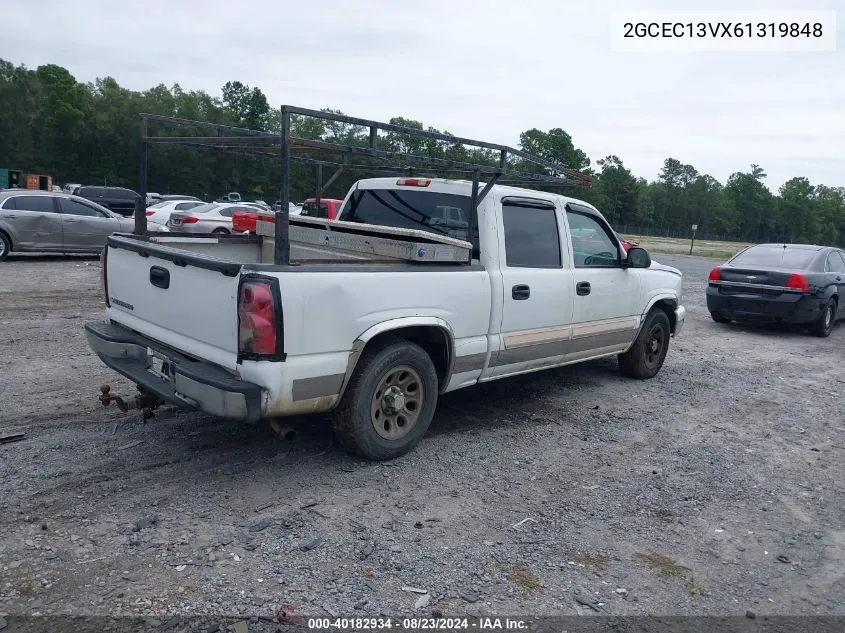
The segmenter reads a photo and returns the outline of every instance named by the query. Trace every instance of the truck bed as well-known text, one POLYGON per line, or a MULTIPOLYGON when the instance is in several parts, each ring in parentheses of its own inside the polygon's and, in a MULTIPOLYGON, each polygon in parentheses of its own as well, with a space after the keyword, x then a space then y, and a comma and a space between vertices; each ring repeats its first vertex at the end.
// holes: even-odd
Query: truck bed
MULTIPOLYGON (((292 264, 321 263, 342 263, 393 264, 405 262, 451 264, 467 264, 470 259, 471 246, 468 242, 423 231, 332 221, 319 218, 307 218, 291 217, 289 230, 290 240, 290 260, 292 264)), ((147 238, 150 243, 186 251, 229 262, 244 264, 274 264, 275 224, 271 222, 257 221, 255 235, 232 234, 220 236, 172 233, 164 235, 152 235, 147 238)))

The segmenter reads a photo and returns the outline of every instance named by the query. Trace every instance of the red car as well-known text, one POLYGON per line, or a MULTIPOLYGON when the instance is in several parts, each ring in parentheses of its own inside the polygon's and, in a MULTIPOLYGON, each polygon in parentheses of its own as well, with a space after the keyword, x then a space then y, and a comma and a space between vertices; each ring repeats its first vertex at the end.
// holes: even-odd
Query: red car
POLYGON ((616 235, 620 242, 626 254, 630 248, 638 246, 638 242, 633 242, 626 240, 623 236, 616 232, 616 235))
POLYGON ((337 199, 330 199, 320 198, 320 208, 318 213, 316 202, 316 198, 309 198, 303 202, 301 216, 326 218, 332 220, 336 219, 343 202, 343 200, 337 199))

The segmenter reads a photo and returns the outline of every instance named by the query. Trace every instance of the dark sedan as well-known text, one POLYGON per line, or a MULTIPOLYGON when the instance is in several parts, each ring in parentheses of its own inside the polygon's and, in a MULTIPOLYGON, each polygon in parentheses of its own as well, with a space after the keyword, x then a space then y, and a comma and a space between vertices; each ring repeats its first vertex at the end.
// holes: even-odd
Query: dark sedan
POLYGON ((822 337, 828 336, 837 320, 845 317, 845 310, 838 311, 839 299, 845 296, 845 252, 836 248, 811 245, 789 244, 761 244, 744 249, 727 262, 711 271, 707 291, 707 305, 713 319, 718 322, 742 321, 799 324, 807 326, 812 334, 822 337))

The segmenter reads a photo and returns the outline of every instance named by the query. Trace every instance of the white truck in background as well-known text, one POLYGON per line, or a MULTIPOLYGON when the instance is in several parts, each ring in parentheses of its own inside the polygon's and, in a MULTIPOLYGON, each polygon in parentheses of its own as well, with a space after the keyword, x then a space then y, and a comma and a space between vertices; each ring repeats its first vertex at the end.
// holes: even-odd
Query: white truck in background
MULTIPOLYGON (((371 460, 392 459, 409 451, 423 438, 434 416, 439 395, 485 382, 615 354, 624 375, 649 380, 661 370, 672 337, 681 331, 685 315, 679 270, 652 262, 646 250, 634 246, 626 254, 613 230, 598 210, 583 201, 551 193, 494 184, 478 206, 476 243, 467 231, 472 185, 469 181, 390 177, 359 180, 346 195, 339 220, 325 227, 324 248, 306 244, 292 250, 290 265, 277 265, 266 255, 271 239, 260 235, 213 237, 112 235, 102 258, 107 321, 85 324, 88 343, 106 365, 139 385, 133 405, 145 409, 164 404, 247 422, 290 415, 332 411, 337 436, 343 445, 371 460), (332 257, 332 240, 357 231, 376 239, 381 226, 408 231, 423 226, 430 238, 430 252, 414 262, 362 253, 332 257), (452 256, 466 251, 464 261, 452 256)), ((291 230, 305 230, 320 220, 291 217, 291 230)), ((103 386, 103 403, 115 399, 103 386)))

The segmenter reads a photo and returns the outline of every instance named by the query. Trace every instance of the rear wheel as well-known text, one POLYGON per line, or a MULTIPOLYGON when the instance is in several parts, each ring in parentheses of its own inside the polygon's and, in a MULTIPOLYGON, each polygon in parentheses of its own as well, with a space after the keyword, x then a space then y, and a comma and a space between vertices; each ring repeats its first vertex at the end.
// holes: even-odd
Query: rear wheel
POLYGON ((626 352, 618 356, 619 367, 622 373, 629 377, 640 379, 649 379, 655 376, 660 371, 668 351, 670 335, 670 323, 666 313, 659 309, 655 309, 648 315, 638 336, 631 348, 626 352))
POLYGON ((229 234, 228 230, 224 228, 217 228, 212 231, 213 234, 229 234))
POLYGON ((836 319, 837 305, 836 301, 831 298, 823 307, 819 317, 810 327, 810 333, 818 337, 828 337, 832 330, 836 319))
POLYGON ((341 403, 334 413, 336 435, 345 448, 371 460, 390 460, 411 451, 426 433, 434 416, 438 395, 438 380, 435 366, 426 352, 416 344, 403 341, 367 353, 361 358, 341 403))
POLYGON ((0 262, 4 261, 7 258, 11 251, 11 242, 8 236, 4 233, 0 231, 0 262))
POLYGON ((730 323, 730 319, 729 319, 722 314, 718 312, 710 312, 712 320, 718 323, 730 323))

